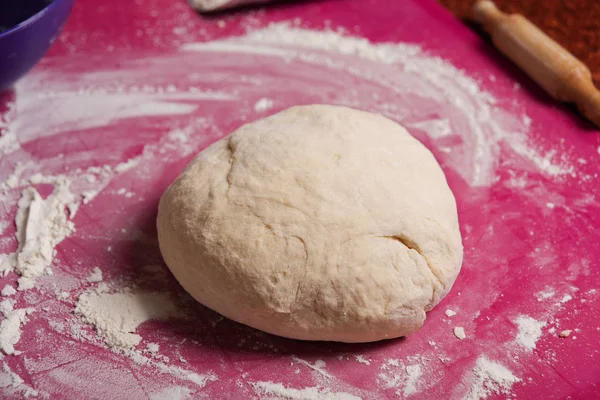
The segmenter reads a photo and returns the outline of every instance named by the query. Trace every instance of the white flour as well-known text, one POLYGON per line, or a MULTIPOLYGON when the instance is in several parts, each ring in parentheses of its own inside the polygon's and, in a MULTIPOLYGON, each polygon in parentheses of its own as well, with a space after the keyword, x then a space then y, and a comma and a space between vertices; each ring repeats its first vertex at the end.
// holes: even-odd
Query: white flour
POLYGON ((572 300, 572 296, 568 294, 566 294, 561 298, 560 303, 564 303, 563 304, 571 300, 572 300))
POLYGON ((272 108, 274 103, 271 99, 267 98, 261 98, 261 99, 257 101, 254 105, 254 110, 257 112, 264 112, 272 108))
MULTIPOLYGON (((17 283, 17 290, 20 291, 24 291, 32 289, 35 287, 35 279, 33 278, 28 277, 24 276, 22 276, 18 278, 17 283)), ((49 274, 51 274, 50 270, 45 271, 49 274)))
POLYGON ((550 287, 546 287, 545 289, 535 294, 536 299, 540 302, 544 300, 548 299, 552 297, 556 294, 554 289, 550 287))
POLYGON ((431 120, 427 120, 410 124, 409 127, 415 128, 424 131, 433 139, 438 139, 449 136, 453 134, 452 128, 449 120, 444 118, 444 119, 431 120))
MULTIPOLYGON (((56 245, 74 231, 74 224, 69 220, 65 211, 68 204, 74 201, 73 196, 69 189, 69 181, 59 180, 56 185, 52 194, 43 200, 38 192, 31 187, 24 190, 18 204, 18 209, 16 219, 16 235, 18 242, 18 248, 16 252, 5 257, 8 262, 3 262, 1 266, 4 274, 13 269, 22 277, 34 279, 45 273, 52 262, 56 245)), ((29 282, 24 282, 22 287, 27 289, 31 286, 29 282)))
POLYGON ((203 388, 209 382, 213 382, 219 379, 215 375, 211 373, 205 374, 199 374, 195 372, 186 370, 182 368, 175 366, 171 366, 161 363, 156 362, 152 364, 157 368, 157 370, 162 373, 166 373, 171 375, 191 382, 198 386, 199 388, 203 388))
POLYGON ((470 388, 466 396, 466 400, 473 400, 484 399, 493 394, 503 394, 508 395, 513 384, 520 381, 514 374, 501 364, 488 360, 486 357, 482 356, 477 359, 475 366, 467 378, 466 383, 470 388))
POLYGON ((179 312, 166 293, 141 293, 129 290, 115 293, 106 293, 90 290, 80 296, 74 311, 81 315, 85 320, 93 325, 109 346, 116 346, 126 348, 137 346, 143 338, 134 332, 139 325, 151 319, 164 319, 177 316, 179 312))
POLYGON ((314 364, 312 364, 305 360, 299 358, 295 356, 292 356, 292 359, 297 362, 308 367, 309 368, 314 371, 326 378, 332 378, 331 374, 330 374, 323 369, 326 365, 326 363, 325 362, 321 360, 317 360, 314 364))
POLYGON ((169 387, 150 394, 149 400, 187 400, 192 398, 192 391, 186 387, 178 386, 172 386, 174 387, 169 387))
POLYGON ((0 349, 6 354, 16 354, 15 346, 21 338, 21 326, 27 321, 27 316, 35 311, 33 308, 26 308, 13 310, 14 300, 4 299, 0 305, 0 310, 4 317, 0 323, 0 349))
POLYGON ((255 382, 250 384, 258 395, 263 399, 275 399, 298 400, 360 400, 361 398, 348 393, 338 392, 336 393, 327 388, 309 387, 301 389, 287 388, 282 383, 264 382, 255 382))
POLYGON ((3 114, 0 114, 0 154, 4 153, 8 154, 14 151, 20 147, 18 143, 17 137, 15 133, 9 130, 9 125, 12 118, 14 118, 15 112, 15 108, 14 103, 9 103, 7 112, 3 114))
POLYGON ((456 315, 456 312, 450 309, 448 309, 445 311, 445 315, 448 317, 452 317, 456 315))
POLYGON ((123 172, 131 169, 138 165, 141 161, 141 159, 139 158, 133 158, 129 160, 128 161, 117 164, 114 169, 115 172, 123 172))
MULTIPOLYGON (((9 132, 19 132, 19 138, 21 142, 42 137, 56 134, 64 131, 66 127, 71 129, 75 127, 81 130, 105 126, 115 121, 135 117, 145 117, 165 115, 184 115, 193 112, 197 106, 189 104, 177 103, 177 100, 191 100, 204 98, 203 94, 190 94, 130 93, 119 93, 104 89, 88 91, 73 90, 67 81, 63 87, 54 87, 52 92, 32 94, 24 98, 17 97, 16 107, 21 114, 28 114, 28 119, 19 119, 11 123, 8 127, 9 132), (36 121, 44 121, 44 129, 42 134, 36 121)), ((36 78, 43 80, 48 77, 36 75, 23 81, 18 88, 23 91, 28 92, 35 87, 44 86, 36 78)))
POLYGON ((403 391, 404 397, 409 396, 418 392, 417 385, 418 381, 422 374, 421 366, 418 364, 413 365, 406 366, 406 371, 407 377, 405 385, 403 391))
POLYGON ((461 340, 465 339, 466 337, 465 331, 463 327, 456 327, 453 329, 453 333, 455 337, 461 340))
POLYGON ((174 365, 168 365, 162 362, 153 360, 145 356, 139 350, 125 349, 117 349, 118 352, 127 356, 132 359, 136 363, 145 366, 153 366, 158 372, 166 374, 194 383, 199 388, 203 388, 207 383, 216 381, 217 377, 212 373, 199 374, 174 365))
POLYGON ((354 355, 354 357, 356 360, 358 362, 362 364, 367 365, 367 366, 371 364, 370 360, 368 360, 365 356, 358 354, 359 355, 354 355))
POLYGON ((3 363, 2 370, 0 373, 0 386, 3 390, 3 393, 9 396, 15 396, 14 399, 18 395, 22 396, 23 398, 38 397, 38 392, 29 386, 25 384, 22 378, 18 375, 13 372, 6 363, 3 363))
POLYGON ((146 348, 149 352, 154 354, 158 353, 160 346, 156 343, 148 343, 146 346, 146 348))
POLYGON ((407 365, 406 366, 398 360, 392 359, 382 364, 380 368, 382 372, 378 374, 378 379, 383 387, 387 389, 397 389, 394 393, 399 397, 406 397, 418 393, 419 381, 423 374, 423 359, 419 362, 407 365))
POLYGON ((529 351, 536 349, 536 343, 542 334, 542 328, 547 325, 545 321, 538 321, 528 316, 522 315, 515 319, 518 328, 518 332, 515 340, 518 345, 529 351))
POLYGON ((0 303, 0 312, 5 316, 14 309, 15 300, 13 299, 3 299, 0 303))
POLYGON ((99 282, 103 280, 103 277, 101 269, 98 267, 94 267, 92 273, 87 277, 87 281, 92 282, 92 283, 99 282))
POLYGON ((17 293, 17 291, 11 286, 7 284, 8 285, 5 285, 1 292, 1 294, 4 298, 5 297, 11 296, 17 293))
POLYGON ((1 236, 8 227, 9 225, 9 223, 8 221, 4 221, 0 220, 0 234, 1 236))
POLYGON ((11 132, 7 132, 0 137, 0 152, 7 154, 12 152, 16 150, 20 147, 17 139, 15 134, 11 132))

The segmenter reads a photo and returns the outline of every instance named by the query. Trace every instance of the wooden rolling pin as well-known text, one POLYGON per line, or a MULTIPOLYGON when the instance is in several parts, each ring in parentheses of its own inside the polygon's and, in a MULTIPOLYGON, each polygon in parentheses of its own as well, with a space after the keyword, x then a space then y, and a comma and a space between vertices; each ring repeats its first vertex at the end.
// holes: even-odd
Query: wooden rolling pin
POLYGON ((473 10, 473 18, 484 26, 485 30, 491 35, 492 40, 499 50, 512 60, 554 98, 559 101, 575 103, 583 115, 600 128, 600 93, 593 84, 590 70, 573 55, 554 41, 523 16, 516 14, 509 15, 500 11, 491 0, 480 0, 475 3, 473 10))

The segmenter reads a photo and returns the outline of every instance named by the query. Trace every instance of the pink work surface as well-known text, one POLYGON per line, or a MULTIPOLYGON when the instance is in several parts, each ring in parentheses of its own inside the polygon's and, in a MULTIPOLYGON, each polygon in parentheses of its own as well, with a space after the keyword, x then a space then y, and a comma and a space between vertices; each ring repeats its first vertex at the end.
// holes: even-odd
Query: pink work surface
MULTIPOLYGON (((255 382, 281 383, 285 388, 319 387, 321 391, 342 392, 367 399, 399 398, 460 398, 475 393, 477 360, 483 358, 501 364, 517 378, 507 395, 519 398, 597 398, 600 394, 600 244, 596 230, 600 226, 599 135, 569 108, 557 105, 472 32, 432 1, 357 0, 296 2, 205 17, 194 13, 183 0, 105 1, 78 0, 62 35, 42 62, 1 103, 4 123, 13 127, 19 144, 0 159, 0 179, 5 180, 20 164, 22 178, 37 172, 75 176, 79 170, 108 165, 99 189, 90 181, 74 179, 72 190, 86 197, 86 185, 99 193, 88 196, 73 219, 76 231, 57 245, 51 275, 40 279, 36 288, 15 294, 16 307, 34 307, 15 348, 22 353, 3 357, 2 362, 42 396, 59 399, 139 399, 179 385, 193 398, 235 399, 261 397, 255 382), (450 294, 428 316, 423 328, 409 337, 369 344, 302 342, 268 335, 223 318, 191 300, 163 264, 158 246, 155 223, 159 196, 197 152, 240 125, 292 105, 322 102, 345 104, 379 112, 370 94, 376 89, 382 102, 393 105, 397 116, 417 100, 427 109, 427 101, 367 85, 358 78, 312 74, 307 62, 290 59, 282 81, 266 81, 283 71, 269 54, 241 52, 219 53, 181 51, 183 45, 240 35, 273 22, 293 21, 302 28, 321 30, 329 28, 376 42, 408 42, 458 67, 498 100, 491 108, 528 116, 525 130, 514 133, 546 157, 533 163, 515 152, 508 143, 492 143, 496 149, 485 162, 491 175, 479 181, 452 159, 452 151, 461 151, 461 140, 441 144, 410 124, 410 115, 396 118, 433 151, 444 170, 457 201, 464 247, 463 268, 450 294), (145 291, 167 291, 187 315, 183 318, 145 322, 135 331, 144 338, 138 348, 157 342, 163 363, 211 377, 196 383, 137 362, 104 346, 102 340, 83 340, 70 329, 78 296, 96 285, 85 280, 96 266, 103 271, 104 281, 114 288, 133 285, 145 291), (542 333, 518 327, 520 320, 536 322, 542 333), (419 365, 419 379, 409 383, 410 365, 419 365), (466 338, 458 340, 453 328, 463 326, 466 338), (261 98, 271 99, 273 108, 258 106, 261 98), (569 337, 558 336, 563 330, 572 330, 569 337), (114 166, 134 159, 121 169, 114 166), (57 299, 56 291, 69 294, 57 299)), ((12 224, 2 232, 1 253, 16 250, 14 219, 23 184, 9 189, 0 220, 12 224)), ((462 124, 456 137, 468 138, 474 125, 462 124)), ((445 118, 446 109, 432 106, 428 113, 445 118)), ((18 275, 10 272, 0 283, 14 285, 18 275)), ((44 197, 51 192, 51 185, 34 185, 44 197)), ((89 336, 96 337, 93 327, 84 324, 89 336)), ((489 397, 508 397, 491 391, 489 397)), ((383 72, 393 77, 393 66, 383 72)))

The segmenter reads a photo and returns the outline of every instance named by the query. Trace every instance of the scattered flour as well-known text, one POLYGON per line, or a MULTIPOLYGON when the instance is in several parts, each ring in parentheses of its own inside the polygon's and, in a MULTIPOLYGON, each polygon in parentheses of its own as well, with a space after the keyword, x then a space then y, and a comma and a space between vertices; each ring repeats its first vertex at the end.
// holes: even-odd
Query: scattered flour
POLYGON ((473 400, 484 399, 493 394, 501 395, 499 394, 509 395, 513 384, 520 381, 516 376, 504 366, 496 362, 490 361, 486 357, 482 356, 477 359, 474 369, 466 377, 466 384, 470 388, 465 398, 468 400, 473 400))
POLYGON ((461 340, 465 339, 466 337, 465 331, 463 327, 455 327, 453 330, 453 332, 454 336, 461 340))
POLYGON ((19 291, 24 291, 32 289, 35 287, 35 280, 32 278, 24 276, 22 276, 18 278, 17 283, 18 284, 17 289, 19 291))
POLYGON ((427 120, 410 124, 409 127, 411 127, 422 130, 427 133, 427 135, 433 139, 439 139, 453 134, 449 119, 439 119, 437 120, 427 120))
POLYGON ((141 161, 141 158, 137 157, 129 160, 125 162, 117 164, 114 169, 115 172, 119 173, 124 172, 133 168, 138 165, 141 161))
MULTIPOLYGON (((197 105, 178 102, 184 100, 224 100, 224 96, 218 94, 202 93, 159 93, 125 93, 104 88, 85 90, 81 90, 81 85, 97 86, 106 84, 106 79, 116 78, 114 72, 97 71, 93 76, 86 77, 87 82, 79 81, 75 87, 67 82, 58 82, 52 90, 48 90, 47 74, 30 74, 27 79, 20 81, 17 85, 16 105, 20 112, 29 118, 18 118, 11 122, 7 129, 11 132, 19 132, 19 140, 26 141, 54 135, 67 129, 82 130, 106 126, 123 119, 138 117, 174 116, 190 114, 197 109, 197 105), (44 122, 44 129, 40 130, 40 121, 44 122)), ((120 173, 134 165, 120 167, 120 173)), ((68 74, 61 74, 61 78, 68 79, 68 74)))
POLYGON ((136 363, 140 365, 151 366, 155 367, 158 372, 167 374, 193 383, 201 388, 205 387, 209 382, 217 381, 217 377, 211 372, 204 374, 199 374, 195 372, 187 370, 177 366, 167 364, 153 360, 143 355, 140 351, 132 349, 126 349, 118 348, 117 351, 122 354, 126 355, 136 363))
POLYGON ((178 316, 178 311, 168 295, 164 293, 151 293, 137 292, 130 290, 114 293, 100 293, 96 290, 90 290, 80 296, 75 311, 88 322, 93 325, 109 346, 128 348, 134 347, 140 343, 142 337, 134 333, 137 327, 144 322, 153 319, 163 319, 178 316))
POLYGON ((10 299, 4 299, 0 304, 0 310, 4 317, 0 324, 0 349, 6 354, 15 354, 16 352, 14 347, 20 339, 21 333, 21 327, 26 321, 28 315, 34 312, 34 308, 28 308, 13 310, 14 300, 10 299))
POLYGON ((87 277, 87 281, 90 282, 94 283, 97 282, 101 282, 103 279, 103 275, 101 269, 98 267, 94 267, 91 274, 87 277))
POLYGON ((575 175, 575 168, 571 165, 564 165, 564 162, 557 162, 557 158, 560 161, 563 156, 559 157, 556 150, 550 150, 543 156, 533 149, 522 142, 511 145, 512 150, 525 159, 530 161, 540 172, 550 176, 557 176, 566 175, 574 177, 575 175))
POLYGON ((560 303, 565 303, 571 300, 572 300, 572 296, 568 294, 566 294, 561 298, 560 303))
POLYGON ((254 106, 254 110, 257 112, 264 112, 272 108, 274 103, 272 99, 266 98, 262 98, 256 102, 254 106))
POLYGON ((409 396, 413 394, 417 393, 417 383, 422 374, 421 366, 418 364, 413 365, 406 366, 406 371, 407 377, 404 389, 403 388, 403 393, 405 397, 409 396))
POLYGON ((355 360, 362 364, 369 365, 371 364, 370 360, 369 360, 363 355, 354 355, 355 360))
POLYGON ((297 362, 304 365, 320 374, 321 375, 327 378, 332 378, 331 374, 330 374, 326 371, 323 369, 326 365, 325 361, 319 360, 315 361, 314 365, 305 360, 299 358, 295 356, 292 356, 292 359, 297 362))
POLYGON ((84 177, 88 184, 89 183, 95 183, 97 181, 97 177, 96 176, 92 174, 87 174, 89 175, 85 175, 84 177))
POLYGON ((19 143, 16 136, 13 132, 5 132, 0 138, 0 154, 6 155, 11 153, 19 149, 20 147, 19 143))
POLYGON ((151 353, 158 353, 159 349, 159 345, 156 343, 149 343, 146 345, 146 349, 151 353))
POLYGON ((1 294, 4 298, 5 297, 11 296, 17 293, 17 291, 11 286, 7 284, 8 285, 5 285, 1 292, 1 294))
POLYGON ((386 363, 382 364, 380 368, 382 372, 378 374, 378 379, 383 388, 388 389, 396 388, 395 395, 404 398, 409 396, 418 392, 418 384, 423 372, 423 361, 407 365, 405 365, 397 360, 393 359, 389 359, 386 363))
POLYGON ((158 391, 150 394, 149 396, 149 400, 188 400, 192 398, 193 392, 189 389, 185 387, 181 386, 173 386, 158 391))
POLYGON ((217 378, 214 374, 210 373, 206 374, 199 374, 195 372, 189 371, 179 367, 175 366, 170 366, 163 363, 157 363, 159 362, 153 364, 159 372, 166 373, 171 375, 191 382, 195 384, 200 388, 205 387, 208 382, 212 382, 217 380, 217 378))
POLYGON ((554 289, 550 287, 548 287, 541 291, 535 294, 536 299, 540 302, 547 299, 552 297, 556 294, 554 289))
POLYGON ((7 364, 8 363, 3 363, 2 370, 0 373, 0 388, 3 388, 2 392, 10 398, 16 398, 17 394, 21 398, 38 397, 38 392, 29 386, 25 384, 22 378, 11 370, 7 364))
POLYGON ((65 291, 62 291, 57 294, 57 299, 60 300, 65 300, 69 298, 69 293, 65 291))
MULTIPOLYGON (((65 211, 67 205, 74 201, 74 197, 69 188, 69 182, 65 180, 59 180, 55 185, 53 193, 44 200, 35 189, 31 187, 25 189, 18 203, 18 208, 15 220, 16 224, 16 237, 18 241, 17 251, 7 256, 0 265, 1 272, 4 274, 13 269, 24 278, 35 279, 47 271, 53 259, 56 245, 72 233, 75 229, 74 224, 69 220, 65 211)), ((24 282, 20 285, 19 290, 25 290, 34 286, 29 282, 24 282)))
POLYGON ((0 312, 5 316, 14 309, 15 300, 13 299, 5 299, 0 302, 0 312))
POLYGON ((445 315, 448 317, 452 317, 456 315, 456 312, 450 309, 448 309, 445 311, 445 315))
MULTIPOLYGON (((84 204, 89 204, 99 193, 101 189, 90 189, 85 191, 81 193, 83 205, 84 204)), ((75 214, 75 212, 72 213, 75 214)))
POLYGON ((9 221, 4 220, 0 220, 0 235, 2 235, 6 229, 7 229, 10 224, 9 221))
POLYGON ((338 392, 332 392, 331 389, 316 387, 309 387, 301 389, 287 388, 282 383, 264 382, 255 382, 250 384, 256 393, 259 395, 261 399, 275 399, 298 400, 359 400, 361 398, 348 393, 338 392))
POLYGON ((529 351, 536 349, 536 343, 542 334, 542 328, 547 325, 545 321, 538 321, 528 316, 522 315, 515 319, 518 329, 518 333, 515 340, 517 344, 529 351))
POLYGON ((32 167, 32 163, 28 162, 27 163, 17 162, 14 167, 13 172, 3 181, 5 182, 0 182, 0 190, 5 191, 11 189, 17 188, 20 182, 20 179, 26 170, 30 167, 32 167))

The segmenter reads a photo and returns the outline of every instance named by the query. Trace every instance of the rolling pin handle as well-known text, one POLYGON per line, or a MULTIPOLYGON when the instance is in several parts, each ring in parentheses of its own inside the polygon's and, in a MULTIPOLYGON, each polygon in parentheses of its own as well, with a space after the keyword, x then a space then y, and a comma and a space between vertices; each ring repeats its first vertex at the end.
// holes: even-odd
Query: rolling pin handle
POLYGON ((488 0, 480 0, 475 3, 473 10, 473 17, 475 21, 481 24, 486 25, 493 25, 497 23, 507 15, 500 11, 492 1, 488 0))
POLYGON ((576 103, 580 112, 597 126, 600 127, 600 93, 594 85, 590 71, 583 63, 552 39, 523 16, 516 14, 509 15, 501 12, 491 0, 478 0, 473 7, 472 15, 473 19, 484 26, 497 48, 514 62, 554 98, 559 101, 576 103))
POLYGON ((582 96, 587 100, 577 102, 578 107, 583 114, 598 127, 600 127, 600 92, 598 92, 593 84, 590 84, 588 88, 588 94, 582 96))

